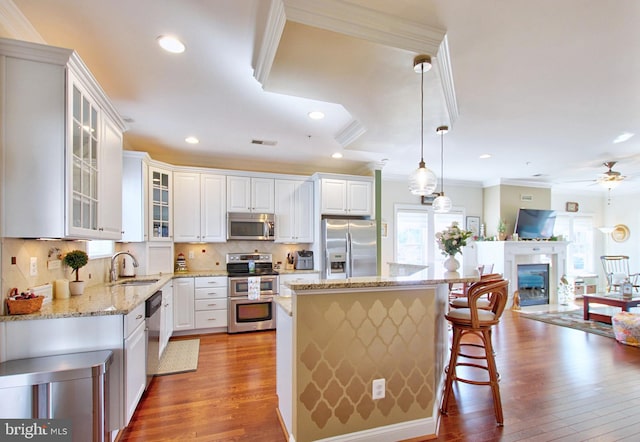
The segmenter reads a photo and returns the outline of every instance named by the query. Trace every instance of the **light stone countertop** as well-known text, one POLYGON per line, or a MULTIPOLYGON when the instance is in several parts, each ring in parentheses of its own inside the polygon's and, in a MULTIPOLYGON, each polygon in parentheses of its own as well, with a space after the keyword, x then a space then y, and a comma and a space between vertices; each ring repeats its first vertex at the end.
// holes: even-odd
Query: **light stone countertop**
POLYGON ((142 303, 173 278, 222 276, 227 277, 227 271, 212 270, 208 271, 183 272, 172 274, 150 275, 138 276, 134 278, 122 278, 114 283, 105 283, 87 287, 82 295, 72 296, 67 299, 53 299, 50 303, 44 304, 38 312, 32 314, 16 315, 0 315, 0 322, 79 317, 113 315, 126 315, 142 303), (133 280, 148 280, 151 279, 158 279, 156 283, 141 285, 132 285, 122 284, 122 282, 133 280))
POLYGON ((476 271, 467 275, 462 275, 457 272, 434 271, 433 269, 426 269, 407 276, 369 277, 357 277, 345 279, 326 279, 312 278, 301 280, 297 280, 285 283, 288 287, 298 295, 305 295, 305 291, 311 291, 339 289, 349 289, 370 288, 393 287, 419 285, 430 285, 446 283, 465 283, 474 282, 479 280, 479 273, 476 271))
POLYGON ((292 298, 289 296, 275 296, 273 299, 287 315, 291 317, 292 315, 292 298))

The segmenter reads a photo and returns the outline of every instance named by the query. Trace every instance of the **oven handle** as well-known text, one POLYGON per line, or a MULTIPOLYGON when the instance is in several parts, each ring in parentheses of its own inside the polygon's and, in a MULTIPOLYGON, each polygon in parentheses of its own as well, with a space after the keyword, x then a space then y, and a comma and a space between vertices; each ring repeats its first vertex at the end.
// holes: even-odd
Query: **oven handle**
POLYGON ((248 303, 251 302, 264 302, 273 301, 274 295, 268 294, 270 295, 261 295, 259 299, 250 299, 246 296, 236 297, 238 296, 228 297, 229 301, 243 301, 248 303))

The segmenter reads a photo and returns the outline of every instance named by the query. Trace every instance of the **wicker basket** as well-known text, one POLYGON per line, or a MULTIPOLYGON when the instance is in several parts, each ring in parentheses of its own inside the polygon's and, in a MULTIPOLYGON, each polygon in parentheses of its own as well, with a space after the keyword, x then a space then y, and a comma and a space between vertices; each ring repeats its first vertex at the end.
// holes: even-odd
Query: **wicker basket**
POLYGON ((34 313, 39 311, 42 305, 45 296, 38 296, 30 299, 21 299, 17 300, 7 299, 7 306, 9 314, 14 315, 25 314, 29 314, 34 313))

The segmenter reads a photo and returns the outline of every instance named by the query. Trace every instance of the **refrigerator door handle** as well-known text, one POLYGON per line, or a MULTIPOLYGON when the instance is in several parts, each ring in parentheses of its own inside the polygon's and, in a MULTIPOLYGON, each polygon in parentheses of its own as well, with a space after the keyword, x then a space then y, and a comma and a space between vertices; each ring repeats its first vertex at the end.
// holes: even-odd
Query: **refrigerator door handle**
POLYGON ((346 236, 346 256, 346 277, 351 279, 352 275, 353 268, 352 245, 352 240, 351 233, 347 231, 346 236))

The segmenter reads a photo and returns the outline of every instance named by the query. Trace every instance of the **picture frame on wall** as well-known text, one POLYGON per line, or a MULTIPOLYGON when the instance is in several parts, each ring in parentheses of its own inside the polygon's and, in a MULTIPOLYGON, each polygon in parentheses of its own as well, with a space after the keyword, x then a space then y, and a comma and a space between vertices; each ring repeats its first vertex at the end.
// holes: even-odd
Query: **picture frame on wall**
POLYGON ((466 230, 471 231, 473 237, 479 236, 480 228, 480 217, 476 216, 467 216, 466 219, 466 230))
POLYGON ((429 195, 423 196, 421 196, 421 204, 431 206, 436 198, 440 195, 438 194, 434 193, 429 195))

